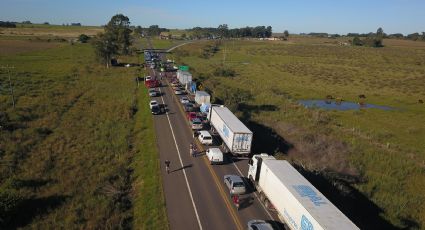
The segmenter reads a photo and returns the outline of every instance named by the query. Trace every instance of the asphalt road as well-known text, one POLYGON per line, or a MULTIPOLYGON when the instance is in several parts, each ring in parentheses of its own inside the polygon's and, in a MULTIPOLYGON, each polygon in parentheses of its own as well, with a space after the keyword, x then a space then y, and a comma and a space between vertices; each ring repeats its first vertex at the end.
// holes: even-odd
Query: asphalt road
POLYGON ((259 202, 252 190, 246 195, 241 196, 240 210, 236 210, 231 200, 229 192, 223 181, 223 176, 227 174, 233 174, 247 176, 247 159, 234 159, 227 155, 225 164, 211 166, 205 156, 193 157, 189 155, 189 146, 194 140, 178 98, 164 80, 163 85, 160 89, 162 96, 154 98, 161 104, 167 105, 168 114, 156 115, 154 119, 163 177, 163 185, 166 201, 167 213, 171 229, 245 229, 247 221, 254 219, 262 219, 267 220, 276 219, 276 216, 270 216, 259 202), (165 171, 165 160, 171 161, 170 174, 165 171))
MULTIPOLYGON (((161 96, 153 98, 167 108, 167 113, 154 116, 157 143, 160 155, 161 169, 163 180, 163 186, 170 229, 246 229, 246 223, 251 219, 277 220, 276 216, 270 214, 258 200, 258 195, 251 188, 246 195, 241 196, 239 211, 233 204, 229 192, 223 181, 224 174, 232 174, 246 176, 248 169, 248 159, 235 159, 230 156, 225 156, 225 164, 211 166, 206 156, 191 157, 189 151, 190 143, 197 143, 198 149, 203 150, 207 148, 194 141, 191 130, 182 107, 179 101, 180 96, 175 95, 164 76, 160 89, 161 96), (169 175, 165 169, 165 160, 171 161, 169 175)), ((155 76, 160 74, 150 70, 150 75, 155 76)), ((149 40, 149 47, 152 47, 149 40)))

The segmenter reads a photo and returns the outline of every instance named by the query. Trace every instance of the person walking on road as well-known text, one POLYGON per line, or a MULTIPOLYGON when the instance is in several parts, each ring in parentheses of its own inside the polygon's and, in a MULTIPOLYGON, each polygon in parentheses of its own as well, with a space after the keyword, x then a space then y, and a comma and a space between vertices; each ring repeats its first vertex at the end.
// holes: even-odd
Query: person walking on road
POLYGON ((167 174, 169 174, 170 170, 170 163, 172 163, 168 160, 165 160, 165 162, 167 174))
POLYGON ((190 143, 190 150, 189 148, 190 152, 189 150, 191 156, 193 156, 193 143, 190 143))
POLYGON ((196 157, 197 153, 197 149, 195 145, 193 145, 192 157, 196 157))

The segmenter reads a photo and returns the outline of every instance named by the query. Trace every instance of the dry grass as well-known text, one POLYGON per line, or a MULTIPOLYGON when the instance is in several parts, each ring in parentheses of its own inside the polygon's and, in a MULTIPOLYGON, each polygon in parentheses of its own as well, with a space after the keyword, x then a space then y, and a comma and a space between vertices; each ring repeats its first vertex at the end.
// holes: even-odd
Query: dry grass
POLYGON ((57 42, 36 41, 24 40, 0 40, 0 55, 12 55, 22 53, 35 51, 48 49, 57 47, 61 45, 61 43, 57 42))
POLYGON ((104 32, 102 27, 96 27, 80 26, 82 27, 74 26, 54 26, 32 25, 25 25, 24 27, 20 27, 24 25, 19 25, 15 28, 2 28, 0 31, 0 36, 22 36, 33 37, 37 36, 42 37, 55 37, 76 38, 81 34, 85 34, 91 36, 95 35, 100 32, 104 32))
MULTIPOLYGON (((8 88, 2 88, 8 84, 8 75, 0 69, 0 162, 0 228, 9 229, 21 228, 30 229, 162 229, 167 225, 164 200, 161 191, 158 156, 154 144, 154 135, 153 122, 148 107, 146 90, 137 90, 134 78, 139 74, 137 68, 115 68, 107 69, 95 62, 93 48, 88 44, 71 44, 64 43, 63 46, 18 54, 0 55, 0 62, 5 65, 16 66, 11 75, 17 102, 16 109, 12 108, 8 88)), ((137 56, 127 57, 130 62, 136 62, 137 56)))
MULTIPOLYGON (((362 194, 385 211, 381 215, 395 226, 412 228, 425 225, 425 197, 419 191, 425 190, 425 178, 423 171, 425 164, 425 127, 420 124, 425 124, 425 107, 417 101, 425 98, 425 49, 420 42, 385 40, 386 47, 380 49, 363 47, 342 46, 330 43, 336 39, 299 38, 295 37, 288 42, 282 41, 229 41, 224 44, 227 51, 226 66, 236 71, 236 76, 229 78, 214 75, 215 67, 222 62, 223 53, 223 44, 220 53, 208 59, 199 58, 199 54, 208 43, 191 44, 180 48, 174 52, 180 62, 190 65, 195 78, 202 79, 204 87, 211 91, 214 97, 226 101, 226 96, 222 89, 236 90, 241 89, 249 91, 253 98, 246 103, 252 108, 277 108, 272 110, 260 109, 242 112, 244 118, 268 128, 254 134, 254 139, 277 139, 267 129, 272 129, 277 134, 292 145, 286 156, 312 170, 338 172, 343 174, 360 175, 364 183, 351 184, 362 194), (327 94, 356 102, 360 94, 367 95, 366 103, 391 106, 398 109, 391 111, 368 110, 360 111, 321 111, 305 109, 297 104, 296 100, 313 98, 324 99, 327 94)), ((267 144, 263 144, 258 150, 269 149, 271 154, 276 151, 267 144)), ((367 226, 366 222, 359 221, 367 226)))

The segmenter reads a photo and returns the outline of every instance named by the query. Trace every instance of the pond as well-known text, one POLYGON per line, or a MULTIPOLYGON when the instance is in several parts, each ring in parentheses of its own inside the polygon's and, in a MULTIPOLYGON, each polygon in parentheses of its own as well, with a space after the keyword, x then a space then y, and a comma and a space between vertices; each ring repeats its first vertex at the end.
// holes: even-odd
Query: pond
POLYGON ((339 102, 337 103, 336 101, 332 100, 299 100, 298 102, 303 105, 307 108, 320 108, 328 110, 339 110, 344 111, 351 110, 368 109, 370 108, 383 110, 387 111, 390 110, 394 110, 394 108, 388 106, 384 106, 371 104, 366 104, 361 105, 358 103, 345 101, 339 102))

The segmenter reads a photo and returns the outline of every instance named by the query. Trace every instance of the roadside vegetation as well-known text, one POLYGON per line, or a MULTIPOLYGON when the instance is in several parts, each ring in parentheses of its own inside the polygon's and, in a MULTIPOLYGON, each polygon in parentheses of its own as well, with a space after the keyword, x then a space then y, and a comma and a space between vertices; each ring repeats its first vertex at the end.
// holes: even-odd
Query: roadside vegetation
POLYGON ((212 93, 215 102, 227 104, 254 132, 254 153, 265 152, 293 161, 299 168, 318 188, 362 229, 419 228, 425 226, 425 196, 422 192, 425 188, 425 127, 424 106, 425 92, 425 50, 421 42, 390 40, 383 40, 384 47, 379 49, 367 47, 341 46, 333 39, 291 38, 286 41, 223 41, 217 54, 206 58, 199 54, 215 43, 211 42, 194 43, 181 47, 174 51, 177 61, 191 66, 191 72, 203 89, 212 93), (307 109, 296 102, 300 99, 325 99, 328 95, 346 101, 359 102, 364 99, 368 103, 393 107, 390 111, 367 109, 356 111, 327 111, 319 109, 307 109), (232 73, 223 75, 223 69, 232 73))
MULTIPOLYGON (((45 42, 36 42, 23 39, 29 50, 19 47, 0 54, 1 67, 14 67, 14 69, 0 68, 0 229, 49 229, 53 228, 87 229, 167 229, 167 223, 164 198, 160 181, 158 154, 154 144, 154 133, 152 119, 148 109, 147 96, 144 87, 137 88, 135 78, 142 71, 137 67, 128 68, 116 67, 107 69, 96 61, 95 50, 90 44, 68 43, 48 43, 52 46, 44 47, 45 42), (16 106, 12 106, 9 84, 9 70, 16 106)), ((22 41, 20 36, 17 41, 10 37, 0 39, 0 48, 22 41)), ((137 64, 138 57, 134 55, 121 58, 137 64)), ((78 34, 88 34, 86 30, 78 34)))

